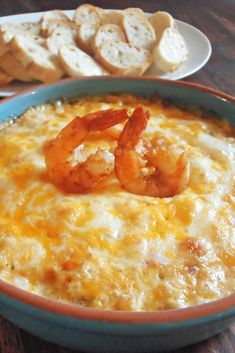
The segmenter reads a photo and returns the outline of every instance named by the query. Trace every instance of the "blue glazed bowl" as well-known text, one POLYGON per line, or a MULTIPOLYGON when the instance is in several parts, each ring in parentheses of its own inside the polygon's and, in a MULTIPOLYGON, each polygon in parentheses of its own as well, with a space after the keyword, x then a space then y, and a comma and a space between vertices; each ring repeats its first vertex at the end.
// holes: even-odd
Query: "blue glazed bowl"
MULTIPOLYGON (((58 302, 35 295, 19 289, 0 280, 0 313, 5 317, 20 327, 44 339, 67 347, 96 352, 162 352, 186 346, 203 340, 219 332, 235 320, 235 294, 213 302, 184 309, 155 312, 120 312, 96 310, 58 302)), ((52 85, 43 85, 32 90, 5 100, 0 103, 0 119, 5 120, 21 114, 30 106, 40 104, 48 100, 52 100, 64 97, 71 97, 109 93, 125 92, 147 96, 159 95, 163 98, 168 99, 181 106, 207 110, 221 118, 226 118, 231 124, 235 125, 235 99, 223 93, 201 86, 183 82, 168 81, 155 79, 133 78, 120 78, 108 77, 106 78, 91 78, 72 80, 65 80, 52 85)))

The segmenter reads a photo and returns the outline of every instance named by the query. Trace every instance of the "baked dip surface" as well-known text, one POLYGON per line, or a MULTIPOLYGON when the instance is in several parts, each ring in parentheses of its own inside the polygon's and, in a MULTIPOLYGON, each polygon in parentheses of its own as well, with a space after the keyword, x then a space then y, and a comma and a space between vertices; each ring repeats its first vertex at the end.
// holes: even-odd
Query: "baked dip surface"
MULTIPOLYGON (((235 161, 235 131, 227 123, 202 117, 199 113, 187 112, 171 106, 166 106, 159 100, 149 100, 129 95, 86 98, 71 102, 57 102, 28 109, 23 116, 0 130, 0 277, 11 284, 31 292, 54 299, 92 308, 133 311, 147 311, 186 307, 207 302, 234 293, 235 289, 235 161), (83 194, 68 192, 53 184, 48 176, 45 160, 45 145, 57 136, 61 130, 78 115, 83 116, 88 113, 110 108, 117 109, 127 108, 130 113, 140 104, 150 112, 150 118, 142 139, 150 143, 152 139, 165 136, 173 150, 182 149, 190 162, 189 180, 184 190, 171 197, 157 197, 134 194, 122 187, 114 172, 106 184, 94 191, 83 194)), ((125 124, 123 123, 103 131, 94 132, 74 150, 69 161, 71 165, 84 160, 92 153, 101 150, 109 162, 114 163, 114 153, 119 136, 125 124)), ((144 147, 140 140, 135 149, 141 151, 144 147)))

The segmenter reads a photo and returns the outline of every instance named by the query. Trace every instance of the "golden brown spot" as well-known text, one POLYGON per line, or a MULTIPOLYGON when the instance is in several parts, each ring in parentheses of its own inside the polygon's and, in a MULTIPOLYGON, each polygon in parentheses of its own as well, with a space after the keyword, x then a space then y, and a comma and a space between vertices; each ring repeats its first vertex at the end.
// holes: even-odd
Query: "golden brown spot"
POLYGON ((44 275, 44 279, 47 283, 51 284, 55 284, 57 282, 58 274, 57 276, 57 271, 53 268, 47 268, 46 270, 45 268, 44 275))
POLYGON ((199 240, 192 238, 188 238, 180 244, 180 247, 184 250, 188 251, 189 252, 197 257, 201 257, 201 256, 205 255, 206 251, 203 247, 199 240))
POLYGON ((78 269, 80 266, 81 268, 82 262, 78 260, 69 259, 71 260, 64 261, 61 266, 63 271, 72 271, 78 269))

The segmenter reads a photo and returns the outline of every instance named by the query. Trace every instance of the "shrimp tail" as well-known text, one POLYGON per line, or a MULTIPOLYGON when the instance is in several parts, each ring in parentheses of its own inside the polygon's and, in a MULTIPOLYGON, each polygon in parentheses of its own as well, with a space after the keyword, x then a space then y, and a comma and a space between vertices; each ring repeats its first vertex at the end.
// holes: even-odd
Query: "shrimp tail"
POLYGON ((142 106, 136 108, 126 124, 118 141, 118 145, 115 151, 115 171, 118 178, 122 185, 126 185, 127 184, 134 179, 136 179, 140 174, 140 163, 138 155, 135 149, 136 146, 139 141, 140 136, 143 130, 146 128, 150 115, 149 111, 144 111, 142 106))

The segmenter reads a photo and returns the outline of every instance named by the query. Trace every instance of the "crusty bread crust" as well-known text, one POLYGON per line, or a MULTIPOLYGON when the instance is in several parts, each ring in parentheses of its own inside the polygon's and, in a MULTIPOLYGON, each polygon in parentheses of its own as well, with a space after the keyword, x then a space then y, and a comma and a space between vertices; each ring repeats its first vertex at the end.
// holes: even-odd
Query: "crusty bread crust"
POLYGON ((8 75, 8 74, 3 71, 4 70, 0 68, 0 85, 4 86, 10 83, 13 79, 14 78, 8 75))
POLYGON ((43 14, 40 21, 41 28, 40 33, 43 37, 46 37, 50 35, 50 28, 52 23, 52 25, 57 22, 70 23, 70 21, 63 11, 61 10, 55 9, 57 10, 48 11, 43 14))
POLYGON ((95 23, 84 23, 79 26, 79 27, 76 39, 76 41, 79 47, 86 52, 90 54, 94 53, 93 52, 92 43, 93 39, 99 28, 99 25, 95 23))
POLYGON ((122 25, 124 13, 123 11, 110 11, 108 12, 104 12, 102 19, 102 24, 108 24, 110 23, 115 24, 121 27, 122 27, 122 25))
POLYGON ((130 13, 137 14, 137 15, 145 17, 145 14, 142 9, 135 7, 131 8, 128 8, 124 10, 126 13, 130 13))
POLYGON ((47 11, 45 13, 44 12, 41 18, 41 22, 45 20, 59 20, 70 21, 69 19, 63 11, 59 9, 56 9, 47 11))
POLYGON ((102 19, 104 10, 100 8, 94 6, 90 4, 82 4, 76 9, 74 13, 73 20, 77 25, 80 25, 84 23, 93 23, 98 24, 98 25, 102 23, 102 19))
POLYGON ((51 21, 47 21, 44 27, 43 36, 44 38, 48 38, 52 33, 53 32, 57 30, 57 31, 61 31, 62 29, 69 30, 74 31, 72 30, 77 30, 77 26, 74 23, 66 21, 60 20, 53 20, 55 21, 49 20, 51 21))
POLYGON ((176 28, 176 24, 174 18, 167 12, 163 11, 159 11, 150 16, 149 21, 154 29, 157 41, 158 42, 159 42, 165 29, 170 27, 171 28, 176 28))
POLYGON ((56 65, 43 66, 40 62, 34 61, 32 61, 27 67, 26 69, 29 74, 41 81, 46 83, 50 83, 58 81, 64 74, 62 70, 56 65))
POLYGON ((8 50, 8 44, 5 42, 4 37, 4 33, 0 32, 0 56, 7 52, 8 50))

